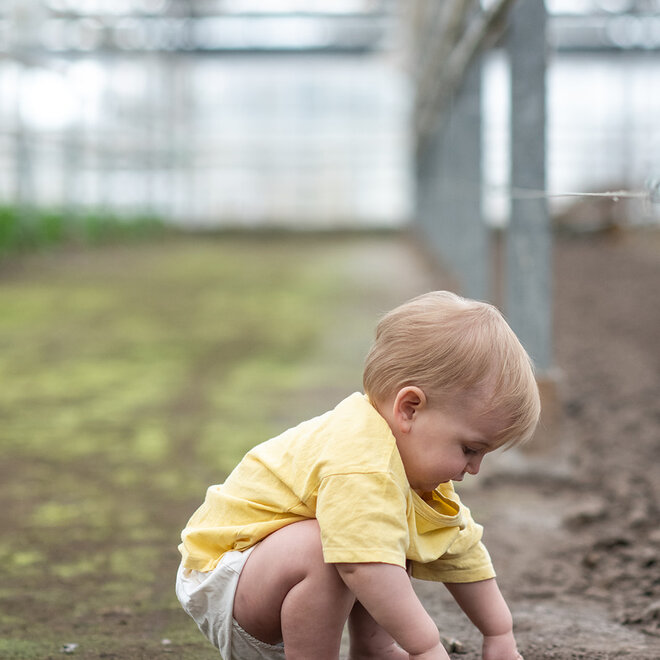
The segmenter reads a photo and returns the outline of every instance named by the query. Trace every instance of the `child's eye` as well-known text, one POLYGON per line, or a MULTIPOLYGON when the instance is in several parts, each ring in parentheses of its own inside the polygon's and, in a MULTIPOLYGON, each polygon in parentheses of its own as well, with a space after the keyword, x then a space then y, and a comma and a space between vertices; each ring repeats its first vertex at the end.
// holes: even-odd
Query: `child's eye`
POLYGON ((466 455, 473 455, 477 454, 477 451, 469 447, 465 446, 463 448, 463 453, 466 455))

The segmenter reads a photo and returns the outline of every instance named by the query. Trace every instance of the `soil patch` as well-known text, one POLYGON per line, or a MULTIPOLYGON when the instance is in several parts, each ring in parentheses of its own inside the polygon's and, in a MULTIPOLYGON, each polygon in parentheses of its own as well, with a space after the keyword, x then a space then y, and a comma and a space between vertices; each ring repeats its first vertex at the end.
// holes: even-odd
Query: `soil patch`
MULTIPOLYGON (((612 659, 626 657, 649 660, 660 658, 660 379, 660 350, 658 340, 660 321, 660 244, 656 232, 558 239, 555 248, 556 362, 562 373, 561 390, 563 413, 560 448, 539 462, 538 455, 502 455, 463 495, 485 528, 485 539, 499 571, 499 582, 515 614, 518 643, 526 659, 612 659)), ((463 616, 454 614, 451 601, 443 597, 440 603, 428 585, 419 583, 420 592, 435 611, 440 628, 464 642, 467 653, 455 656, 471 660, 479 658, 479 639, 463 616)))

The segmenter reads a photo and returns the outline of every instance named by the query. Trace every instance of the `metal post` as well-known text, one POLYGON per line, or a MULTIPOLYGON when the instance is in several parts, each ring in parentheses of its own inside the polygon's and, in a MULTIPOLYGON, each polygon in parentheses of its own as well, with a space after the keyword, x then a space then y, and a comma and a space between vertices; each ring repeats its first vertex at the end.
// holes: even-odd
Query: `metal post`
MULTIPOLYGON (((477 58, 467 69, 464 80, 454 100, 451 114, 447 127, 447 141, 442 153, 446 196, 450 200, 449 211, 450 215, 444 219, 451 241, 444 249, 459 275, 464 293, 473 298, 483 299, 488 296, 487 283, 488 262, 487 241, 487 229, 482 217, 481 149, 481 77, 482 73, 481 58, 477 58)), ((439 213, 443 215, 442 199, 440 200, 439 213)))
POLYGON ((545 85, 546 52, 545 39, 546 13, 543 0, 522 0, 512 10, 508 44, 511 66, 511 217, 507 240, 507 281, 506 310, 510 323, 532 356, 541 374, 551 368, 553 360, 551 334, 552 321, 551 262, 551 234, 547 200, 542 196, 524 199, 524 190, 544 191, 546 186, 545 149, 546 102, 545 85))
POLYGON ((418 219, 433 254, 449 266, 462 292, 470 297, 483 299, 487 297, 487 275, 489 271, 487 247, 487 229, 482 219, 481 204, 481 63, 478 59, 470 67, 448 110, 425 141, 423 153, 418 155, 417 183, 418 187, 418 219))
MULTIPOLYGON (((546 184, 545 157, 546 98, 545 87, 546 55, 545 33, 546 13, 543 0, 524 0, 515 6, 511 16, 508 46, 511 69, 511 216, 507 240, 506 312, 510 323, 535 362, 543 412, 535 439, 526 451, 527 457, 537 454, 542 458, 552 454, 557 462, 562 444, 562 419, 559 372, 553 365, 552 334, 552 237, 547 201, 544 195, 546 184)), ((541 464, 543 472, 547 470, 547 464, 541 464)))

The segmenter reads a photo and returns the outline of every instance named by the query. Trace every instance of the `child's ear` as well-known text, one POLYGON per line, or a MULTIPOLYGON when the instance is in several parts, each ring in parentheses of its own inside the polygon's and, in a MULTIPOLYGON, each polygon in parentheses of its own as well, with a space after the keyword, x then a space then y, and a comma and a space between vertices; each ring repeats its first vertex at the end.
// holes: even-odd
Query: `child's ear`
POLYGON ((412 423, 417 412, 426 405, 426 397, 423 391, 419 387, 413 386, 407 386, 399 390, 395 398, 393 409, 393 413, 402 430, 408 430, 412 423))

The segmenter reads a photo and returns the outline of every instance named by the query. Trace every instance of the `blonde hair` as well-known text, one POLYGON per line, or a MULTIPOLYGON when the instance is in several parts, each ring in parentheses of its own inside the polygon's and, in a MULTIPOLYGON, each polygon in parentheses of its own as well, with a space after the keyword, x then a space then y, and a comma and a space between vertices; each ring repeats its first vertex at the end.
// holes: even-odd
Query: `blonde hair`
POLYGON ((534 433, 540 413, 540 400, 531 360, 513 331, 497 308, 490 304, 460 297, 448 291, 435 291, 417 297, 387 313, 380 321, 376 330, 376 338, 366 359, 363 377, 364 391, 376 405, 396 394, 401 388, 412 385, 422 389, 431 405, 439 405, 450 397, 465 395, 484 401, 483 415, 494 411, 508 421, 508 426, 498 434, 498 444, 511 446, 526 441, 534 433))

